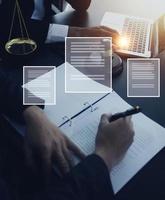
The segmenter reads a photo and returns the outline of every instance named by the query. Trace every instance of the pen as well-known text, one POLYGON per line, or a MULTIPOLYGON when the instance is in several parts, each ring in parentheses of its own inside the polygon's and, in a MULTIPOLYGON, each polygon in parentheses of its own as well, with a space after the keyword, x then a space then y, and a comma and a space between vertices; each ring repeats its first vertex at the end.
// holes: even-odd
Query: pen
POLYGON ((110 122, 120 119, 118 118, 123 118, 131 115, 136 114, 140 112, 141 112, 141 108, 139 106, 135 106, 135 107, 125 111, 126 112, 117 113, 111 116, 110 121, 110 122))

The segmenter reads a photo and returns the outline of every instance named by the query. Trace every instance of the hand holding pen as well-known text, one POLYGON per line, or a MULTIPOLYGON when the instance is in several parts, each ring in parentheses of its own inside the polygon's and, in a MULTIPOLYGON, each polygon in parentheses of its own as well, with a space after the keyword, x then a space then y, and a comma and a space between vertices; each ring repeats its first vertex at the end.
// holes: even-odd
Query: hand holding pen
POLYGON ((134 134, 133 123, 130 116, 134 114, 138 113, 142 110, 137 106, 133 108, 121 113, 117 113, 113 115, 110 116, 106 114, 102 114, 98 129, 96 140, 96 146, 95 153, 101 157, 103 159, 109 170, 111 170, 113 167, 115 165, 122 159, 128 149, 131 145, 134 139, 134 134))

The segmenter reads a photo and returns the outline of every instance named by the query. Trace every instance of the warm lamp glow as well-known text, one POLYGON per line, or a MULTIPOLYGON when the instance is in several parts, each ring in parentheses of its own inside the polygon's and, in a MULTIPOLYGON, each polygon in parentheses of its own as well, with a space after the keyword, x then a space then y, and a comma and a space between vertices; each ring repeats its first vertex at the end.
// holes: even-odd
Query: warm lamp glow
POLYGON ((129 43, 129 42, 128 38, 124 37, 120 37, 118 43, 119 47, 121 48, 128 47, 129 43))

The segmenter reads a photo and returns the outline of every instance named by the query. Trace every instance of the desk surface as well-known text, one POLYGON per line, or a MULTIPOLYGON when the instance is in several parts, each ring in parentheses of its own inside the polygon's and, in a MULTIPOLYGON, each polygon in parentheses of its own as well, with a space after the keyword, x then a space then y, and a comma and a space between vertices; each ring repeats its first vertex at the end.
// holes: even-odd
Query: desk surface
MULTIPOLYGON (((110 11, 121 12, 126 14, 130 14, 155 19, 164 12, 165 4, 165 0, 114 0, 112 4, 112 0, 93 0, 92 4, 87 13, 77 13, 70 9, 66 12, 58 15, 55 18, 56 23, 67 24, 80 26, 92 26, 99 25, 105 11, 109 10, 110 11), (147 8, 151 8, 146 11, 147 8)), ((145 166, 144 169, 139 172, 117 195, 115 199, 122 200, 137 200, 141 199, 160 200, 164 200, 165 192, 164 193, 165 162, 164 149, 145 166)), ((124 70, 122 74, 113 80, 113 88, 129 103, 133 105, 139 105, 143 108, 143 112, 150 117, 159 123, 165 126, 164 102, 165 102, 165 89, 162 87, 165 86, 165 56, 161 53, 161 98, 126 98, 126 61, 124 61, 124 70)), ((33 65, 48 65, 50 64, 58 66, 64 60, 62 59, 55 58, 55 54, 50 51, 50 52, 45 49, 45 51, 35 63, 33 61, 33 65), (45 60, 46 54, 49 54, 47 59, 45 60)), ((17 77, 21 75, 17 73, 17 77)), ((53 50, 56 51, 56 49, 53 50)))
MULTIPOLYGON (((87 13, 76 13, 70 8, 65 12, 55 16, 55 23, 68 24, 74 26, 94 26, 99 25, 103 16, 106 11, 112 11, 136 16, 145 17, 156 20, 160 16, 165 12, 165 1, 161 0, 114 0, 116 1, 108 0, 93 0, 91 5, 87 13)), ((165 100, 165 67, 164 69, 165 61, 165 53, 160 55, 161 59, 161 98, 127 98, 126 89, 127 91, 126 84, 126 59, 123 60, 124 66, 124 70, 122 74, 113 80, 113 89, 123 98, 132 105, 138 105, 142 107, 144 115, 145 114, 160 124, 165 127, 165 113, 163 109, 165 100)))
MULTIPOLYGON (((112 11, 131 15, 150 18, 151 19, 156 19, 164 13, 165 7, 165 1, 163 0, 104 0, 93 0, 93 1, 87 13, 76 13, 70 8, 67 12, 59 14, 55 18, 55 23, 67 24, 75 26, 94 26, 99 25, 105 11, 112 11)), ((133 200, 146 199, 154 200, 156 199, 163 200, 165 196, 164 188, 165 180, 164 181, 165 173, 165 158, 164 154, 165 152, 165 148, 147 164, 121 191, 117 194, 116 199, 120 200, 124 200, 135 199, 133 200)), ((165 52, 159 55, 161 59, 161 98, 127 98, 126 91, 126 60, 124 60, 124 70, 122 74, 113 80, 113 87, 116 92, 129 103, 133 105, 139 105, 143 108, 143 113, 165 127, 165 114, 164 110, 165 94, 165 52)))

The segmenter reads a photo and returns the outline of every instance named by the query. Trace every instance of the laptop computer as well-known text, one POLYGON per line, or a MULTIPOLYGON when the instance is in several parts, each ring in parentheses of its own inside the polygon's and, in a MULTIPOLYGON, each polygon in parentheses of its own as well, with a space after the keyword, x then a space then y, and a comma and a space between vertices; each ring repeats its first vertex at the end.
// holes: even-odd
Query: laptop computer
POLYGON ((141 57, 151 57, 151 43, 152 35, 153 21, 151 20, 138 17, 129 16, 111 12, 106 12, 102 20, 101 25, 103 25, 109 27, 118 31, 121 36, 119 40, 119 45, 120 49, 116 52, 123 54, 141 57))

